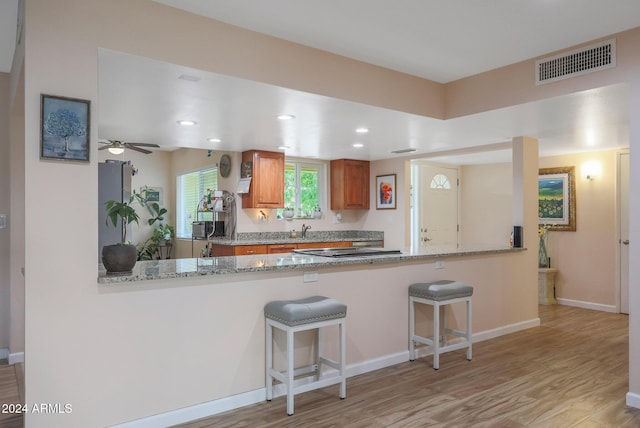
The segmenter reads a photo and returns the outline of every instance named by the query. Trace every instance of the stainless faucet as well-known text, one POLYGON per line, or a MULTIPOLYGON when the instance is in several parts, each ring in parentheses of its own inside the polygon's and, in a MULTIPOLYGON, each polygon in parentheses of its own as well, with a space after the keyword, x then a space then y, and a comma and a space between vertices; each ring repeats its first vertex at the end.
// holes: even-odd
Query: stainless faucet
POLYGON ((311 226, 307 226, 304 224, 302 225, 301 238, 305 238, 307 230, 311 228, 311 226))

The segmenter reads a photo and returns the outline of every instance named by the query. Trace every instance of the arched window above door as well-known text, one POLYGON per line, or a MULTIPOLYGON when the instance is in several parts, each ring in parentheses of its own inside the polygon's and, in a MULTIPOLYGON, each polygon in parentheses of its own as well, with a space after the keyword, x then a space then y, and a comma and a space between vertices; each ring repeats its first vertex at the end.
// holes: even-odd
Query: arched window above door
POLYGON ((439 174, 435 174, 431 180, 430 184, 430 188, 433 189, 438 189, 447 190, 451 189, 451 185, 450 181, 446 175, 438 173, 439 174))

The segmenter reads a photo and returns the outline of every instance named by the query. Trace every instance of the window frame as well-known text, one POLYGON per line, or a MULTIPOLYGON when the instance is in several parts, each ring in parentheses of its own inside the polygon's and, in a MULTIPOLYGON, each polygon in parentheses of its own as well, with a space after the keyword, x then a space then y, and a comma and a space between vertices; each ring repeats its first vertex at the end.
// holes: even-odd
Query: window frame
POLYGON ((204 194, 206 194, 207 189, 214 190, 218 190, 219 184, 218 174, 219 170, 218 163, 206 166, 196 169, 190 171, 186 171, 176 175, 176 193, 175 206, 176 214, 175 235, 177 239, 192 239, 192 229, 191 225, 193 221, 204 220, 209 219, 199 218, 197 208, 204 194), (199 185, 202 188, 198 189, 197 200, 192 211, 188 212, 182 210, 183 188, 181 181, 183 177, 194 174, 199 174, 199 185), (207 188, 207 183, 201 177, 207 173, 213 173, 213 185, 207 188), (192 219, 185 224, 183 223, 190 218, 192 219))
MULTIPOLYGON (((314 162, 307 159, 285 158, 285 171, 288 165, 294 165, 295 169, 295 194, 294 219, 313 219, 313 215, 307 214, 301 215, 301 203, 302 205, 300 182, 300 174, 303 168, 312 168, 316 170, 318 175, 317 184, 317 197, 318 205, 322 211, 326 211, 327 178, 327 163, 323 162, 314 162)), ((277 219, 284 219, 283 209, 277 209, 277 219)), ((287 186, 285 173, 285 193, 287 186)), ((285 207, 288 201, 285 198, 285 207)))

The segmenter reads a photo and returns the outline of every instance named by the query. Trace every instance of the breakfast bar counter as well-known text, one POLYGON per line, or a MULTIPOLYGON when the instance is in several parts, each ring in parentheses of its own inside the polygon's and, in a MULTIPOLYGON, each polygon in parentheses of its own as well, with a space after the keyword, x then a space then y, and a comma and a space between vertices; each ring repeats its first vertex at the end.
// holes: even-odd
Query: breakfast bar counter
POLYGON ((294 253, 196 258, 145 261, 139 261, 135 266, 131 275, 114 276, 107 275, 101 264, 99 268, 98 283, 105 285, 119 283, 169 279, 176 278, 199 277, 210 275, 227 275, 244 273, 289 270, 311 270, 342 266, 350 266, 356 269, 361 268, 366 269, 367 265, 423 261, 428 262, 447 257, 454 257, 493 254, 522 251, 524 248, 512 248, 505 246, 433 247, 410 248, 402 250, 399 254, 387 254, 345 257, 329 257, 294 253))
MULTIPOLYGON (((176 348, 189 350, 179 355, 180 367, 187 365, 193 374, 185 379, 186 390, 198 392, 194 397, 177 407, 204 406, 208 409, 229 409, 265 401, 265 305, 275 300, 294 300, 315 296, 325 296, 347 305, 346 328, 346 373, 349 377, 408 361, 408 288, 411 284, 446 279, 458 280, 474 287, 473 316, 473 340, 479 341, 539 325, 537 317, 537 255, 525 249, 502 246, 480 245, 460 247, 399 248, 401 253, 338 257, 291 253, 139 261, 130 276, 107 276, 103 268, 98 270, 97 287, 89 291, 108 308, 101 316, 109 319, 108 327, 99 333, 117 340, 129 355, 152 362, 144 365, 141 384, 164 374, 176 358, 176 348)), ((323 336, 323 346, 330 358, 335 358, 337 329, 329 329, 323 336)), ((313 335, 300 334, 296 341, 296 348, 311 356, 313 335)), ((274 360, 279 367, 283 364, 283 336, 274 348, 274 360)), ((449 326, 456 327, 462 318, 456 307, 448 316, 449 326)), ((419 328, 428 330, 429 314, 420 310, 419 328)), ((421 349, 417 358, 427 355, 421 349)), ((385 245, 384 250, 396 250, 385 245)))

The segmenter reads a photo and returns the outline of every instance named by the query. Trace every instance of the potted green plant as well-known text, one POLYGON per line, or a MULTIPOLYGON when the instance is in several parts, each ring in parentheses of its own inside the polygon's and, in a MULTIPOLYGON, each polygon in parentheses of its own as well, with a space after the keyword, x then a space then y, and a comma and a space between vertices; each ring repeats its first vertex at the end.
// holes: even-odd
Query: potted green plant
POLYGON ((294 213, 295 213, 293 208, 289 206, 286 206, 283 211, 283 217, 286 219, 291 219, 294 217, 294 213))
POLYGON ((173 226, 160 224, 153 232, 152 236, 152 240, 158 245, 171 241, 174 235, 174 231, 173 226))
POLYGON ((134 222, 138 225, 139 216, 131 204, 139 197, 135 192, 128 201, 121 201, 110 200, 105 203, 107 218, 106 222, 108 226, 110 224, 117 228, 121 220, 122 236, 121 242, 115 244, 103 246, 102 253, 102 260, 108 275, 125 275, 131 273, 137 259, 137 249, 135 245, 128 243, 126 238, 127 226, 134 222))

